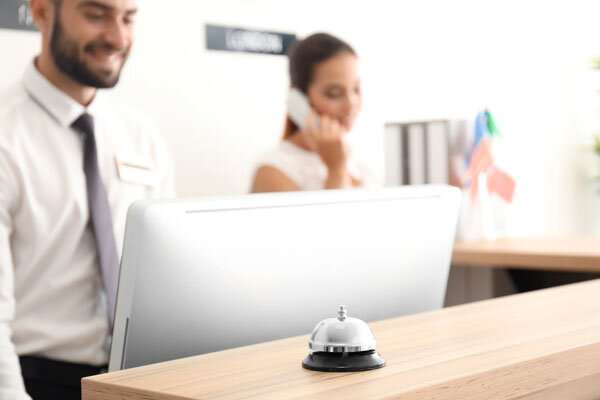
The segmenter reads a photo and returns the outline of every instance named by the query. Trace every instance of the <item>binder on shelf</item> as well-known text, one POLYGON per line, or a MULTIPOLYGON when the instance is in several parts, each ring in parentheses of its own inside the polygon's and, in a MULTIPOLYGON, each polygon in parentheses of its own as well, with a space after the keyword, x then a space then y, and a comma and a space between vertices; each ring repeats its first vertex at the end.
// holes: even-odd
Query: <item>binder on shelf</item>
POLYGON ((448 134, 448 124, 444 122, 431 122, 427 124, 427 135, 426 139, 427 147, 427 183, 436 184, 447 184, 449 181, 449 157, 448 134))
POLYGON ((459 141, 464 140, 466 129, 466 121, 456 120, 432 120, 412 122, 390 123, 385 125, 386 186, 414 184, 447 184, 456 181, 452 177, 452 167, 453 147, 459 141))
POLYGON ((428 183, 427 182, 426 141, 426 124, 412 124, 408 126, 408 153, 409 175, 409 184, 415 185, 428 183))
POLYGON ((386 186, 398 186, 404 184, 403 177, 402 140, 402 130, 400 125, 392 124, 385 125, 385 164, 386 162, 385 171, 385 182, 386 186))

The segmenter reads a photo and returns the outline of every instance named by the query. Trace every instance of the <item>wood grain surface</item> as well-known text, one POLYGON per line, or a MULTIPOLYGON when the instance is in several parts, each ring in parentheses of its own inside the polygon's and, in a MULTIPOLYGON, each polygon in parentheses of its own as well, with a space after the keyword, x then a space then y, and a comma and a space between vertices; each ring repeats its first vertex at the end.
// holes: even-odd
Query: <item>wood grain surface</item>
POLYGON ((551 237, 547 238, 521 238, 499 239, 491 241, 457 242, 454 247, 452 264, 462 266, 475 266, 506 267, 579 272, 593 272, 600 273, 600 237, 551 237))
POLYGON ((458 306, 431 312, 371 323, 380 354, 387 359, 387 366, 378 370, 354 373, 325 373, 304 370, 300 362, 308 354, 307 335, 85 378, 82 383, 83 399, 88 400, 145 399, 164 400, 200 399, 213 400, 258 399, 502 399, 600 399, 600 279, 576 284, 458 306))

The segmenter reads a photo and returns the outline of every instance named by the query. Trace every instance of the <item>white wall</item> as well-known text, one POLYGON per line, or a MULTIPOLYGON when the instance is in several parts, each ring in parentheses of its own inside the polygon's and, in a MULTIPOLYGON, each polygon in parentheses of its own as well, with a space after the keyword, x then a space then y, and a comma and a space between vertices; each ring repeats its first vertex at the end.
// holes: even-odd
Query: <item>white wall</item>
MULTIPOLYGON (((518 185, 514 202, 509 211, 508 229, 511 235, 600 232, 600 196, 586 180, 595 160, 586 158, 585 144, 590 143, 592 133, 600 133, 600 75, 586 69, 590 57, 600 53, 597 17, 600 13, 599 1, 421 1, 417 2, 336 0, 322 1, 232 0, 144 0, 140 2, 136 46, 114 95, 147 111, 158 122, 177 160, 179 194, 183 195, 243 193, 248 189, 255 157, 279 141, 284 119, 284 100, 288 81, 285 57, 205 51, 204 46, 204 23, 211 23, 296 33, 302 36, 323 29, 347 39, 361 55, 365 97, 364 110, 353 133, 356 152, 383 175, 383 124, 388 121, 445 117, 472 118, 486 104, 496 116, 504 137, 498 148, 501 165, 516 177, 518 185)), ((38 50, 38 33, 0 31, 0 52, 2 59, 1 87, 19 78, 25 65, 38 50)))

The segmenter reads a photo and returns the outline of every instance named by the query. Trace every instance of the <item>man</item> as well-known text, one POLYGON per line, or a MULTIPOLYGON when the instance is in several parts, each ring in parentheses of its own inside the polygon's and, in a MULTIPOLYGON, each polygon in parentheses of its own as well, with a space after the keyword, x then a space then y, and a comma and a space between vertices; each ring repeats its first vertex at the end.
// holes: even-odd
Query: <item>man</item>
POLYGON ((31 11, 42 38, 42 51, 28 67, 21 82, 0 94, 0 399, 28 399, 26 392, 34 399, 80 399, 80 378, 100 373, 107 364, 111 325, 114 311, 120 254, 127 208, 135 199, 169 197, 173 195, 171 162, 154 126, 132 110, 107 101, 97 89, 115 87, 133 42, 133 28, 138 0, 30 0, 31 11))

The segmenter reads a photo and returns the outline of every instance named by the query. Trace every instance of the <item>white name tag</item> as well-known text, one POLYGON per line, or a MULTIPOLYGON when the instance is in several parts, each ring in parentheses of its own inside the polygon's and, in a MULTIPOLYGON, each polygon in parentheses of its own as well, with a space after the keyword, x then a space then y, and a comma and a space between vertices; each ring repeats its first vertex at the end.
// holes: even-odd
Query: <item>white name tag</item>
POLYGON ((153 187, 156 185, 157 176, 154 170, 154 166, 151 160, 135 155, 117 155, 115 158, 119 177, 122 181, 137 184, 153 187))

